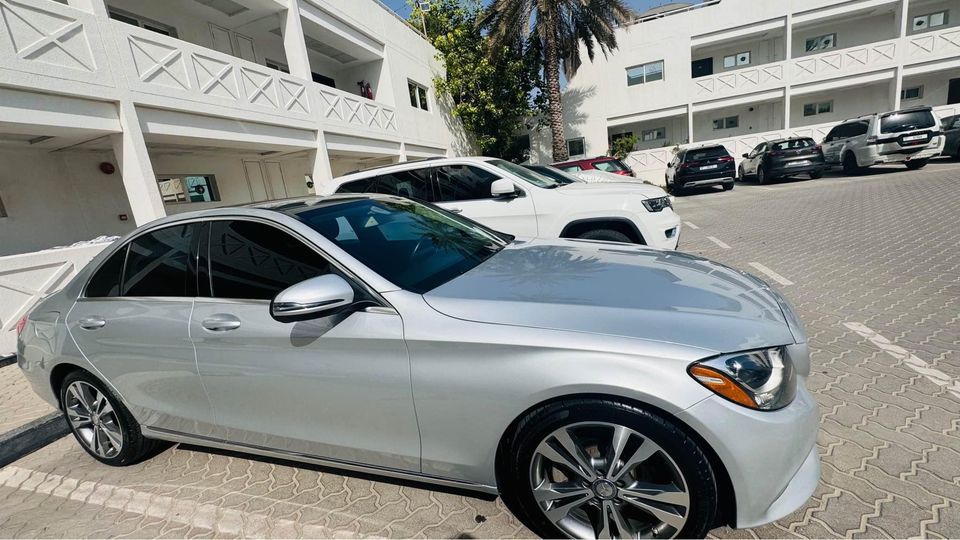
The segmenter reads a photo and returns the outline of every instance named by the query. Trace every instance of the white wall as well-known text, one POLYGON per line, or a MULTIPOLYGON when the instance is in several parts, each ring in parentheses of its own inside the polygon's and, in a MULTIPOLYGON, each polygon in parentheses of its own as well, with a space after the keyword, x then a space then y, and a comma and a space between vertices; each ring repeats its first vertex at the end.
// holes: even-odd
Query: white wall
POLYGON ((112 152, 87 152, 77 151, 51 152, 41 150, 0 148, 0 194, 8 217, 0 217, 0 256, 32 251, 89 239, 103 235, 119 235, 134 229, 134 224, 120 174, 104 175, 98 168, 99 163, 106 161, 116 165, 112 152), (120 221, 119 214, 127 214, 129 221, 120 221))
POLYGON ((615 134, 631 132, 639 139, 635 150, 644 150, 669 146, 673 146, 684 143, 687 139, 687 122, 686 117, 674 116, 608 128, 611 140, 615 134), (662 127, 665 131, 665 139, 646 141, 641 140, 643 131, 656 129, 662 127))
POLYGON ((921 0, 913 0, 908 10, 907 35, 923 34, 924 30, 916 31, 913 30, 913 17, 946 10, 948 11, 948 16, 947 25, 934 28, 931 30, 940 30, 947 28, 960 26, 960 5, 954 0, 937 0, 933 1, 921 0))
POLYGON ((852 87, 836 90, 793 96, 791 103, 791 126, 796 127, 843 121, 843 120, 875 112, 883 112, 892 109, 890 82, 858 87, 852 87), (833 100, 833 112, 803 117, 803 106, 807 103, 813 103, 833 100))
POLYGON ((956 79, 960 78, 960 68, 904 78, 903 85, 904 89, 921 85, 923 86, 923 95, 921 99, 907 100, 902 100, 901 107, 908 107, 920 105, 937 106, 947 104, 949 83, 950 79, 956 79))
POLYGON ((702 141, 776 130, 783 128, 783 102, 770 102, 764 103, 735 106, 694 113, 693 127, 694 131, 694 143, 702 141), (731 116, 739 116, 739 124, 737 128, 713 130, 713 120, 731 116))
POLYGON ((709 57, 713 57, 713 72, 718 73, 738 70, 748 66, 737 66, 729 68, 724 67, 724 57, 746 52, 751 52, 751 61, 748 67, 785 60, 785 43, 782 34, 774 37, 721 44, 713 47, 707 47, 696 50, 692 56, 692 60, 697 60, 709 57))
POLYGON ((836 33, 836 49, 842 49, 890 39, 897 37, 899 30, 897 26, 895 13, 891 12, 875 16, 851 18, 838 21, 829 20, 819 22, 815 25, 807 25, 795 27, 792 40, 792 57, 797 58, 808 55, 821 53, 826 51, 805 52, 805 43, 807 38, 836 33))

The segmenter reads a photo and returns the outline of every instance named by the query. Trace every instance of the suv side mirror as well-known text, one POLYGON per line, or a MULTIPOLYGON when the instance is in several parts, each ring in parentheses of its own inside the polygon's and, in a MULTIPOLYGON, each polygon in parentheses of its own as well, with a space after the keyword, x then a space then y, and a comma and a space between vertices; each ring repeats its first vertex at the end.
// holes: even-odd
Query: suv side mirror
POLYGON ((312 319, 339 313, 354 304, 354 290, 346 280, 336 274, 327 274, 314 277, 293 285, 282 291, 270 302, 270 315, 279 322, 291 322, 312 319))
POLYGON ((491 185, 491 195, 496 198, 509 197, 518 197, 517 189, 514 183, 511 180, 502 178, 494 181, 491 185))
POLYGON ((749 153, 743 153, 742 156, 744 158, 748 158, 750 157, 749 153))
POLYGON ((671 161, 666 164, 667 168, 673 168, 673 162, 671 161))

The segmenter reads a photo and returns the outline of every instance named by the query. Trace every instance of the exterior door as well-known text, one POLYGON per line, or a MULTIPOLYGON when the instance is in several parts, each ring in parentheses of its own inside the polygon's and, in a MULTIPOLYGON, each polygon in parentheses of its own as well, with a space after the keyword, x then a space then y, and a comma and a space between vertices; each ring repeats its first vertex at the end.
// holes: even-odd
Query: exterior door
POLYGON ((83 354, 115 388, 138 421, 147 426, 179 432, 210 435, 212 431, 211 409, 199 377, 192 343, 189 338, 188 327, 195 294, 195 275, 190 251, 196 240, 195 224, 168 227, 139 236, 108 258, 91 279, 85 294, 70 312, 66 321, 69 330, 83 354))
POLYGON ((956 78, 954 79, 950 79, 948 85, 948 91, 947 104, 953 104, 960 103, 960 78, 956 78))
POLYGON ((494 198, 491 194, 491 185, 499 176, 484 169, 470 165, 448 165, 434 168, 439 206, 479 222, 495 230, 514 235, 532 237, 538 234, 537 219, 532 197, 519 185, 521 196, 510 198, 494 198))
POLYGON ((695 78, 712 75, 713 73, 713 59, 711 57, 693 61, 691 64, 692 72, 692 78, 695 78))
POLYGON ((234 54, 232 41, 230 35, 230 31, 222 27, 210 23, 209 25, 211 33, 212 45, 213 49, 225 54, 232 55, 234 54))
MULTIPOLYGON (((210 399, 218 425, 217 438, 249 446, 277 449, 330 459, 410 471, 419 471, 419 433, 414 412, 409 363, 400 316, 387 310, 360 311, 293 323, 280 323, 269 316, 269 300, 286 287, 317 275, 338 272, 325 258, 297 238, 273 226, 255 220, 210 221, 207 245, 200 245, 200 285, 210 297, 197 299, 190 325, 201 376, 210 399)), ((358 298, 368 295, 360 285, 356 286, 358 298)))
POLYGON ((744 160, 743 168, 745 173, 751 175, 756 174, 759 167, 759 164, 762 159, 762 154, 765 149, 766 143, 761 143, 754 148, 749 155, 749 157, 744 160))
POLYGON ((244 161, 243 163, 251 198, 251 201, 263 201, 270 199, 267 189, 267 183, 260 161, 244 161))
POLYGON ((825 162, 832 163, 838 163, 840 159, 839 153, 843 145, 843 140, 844 133, 847 129, 845 123, 833 128, 826 136, 821 146, 824 156, 825 162))

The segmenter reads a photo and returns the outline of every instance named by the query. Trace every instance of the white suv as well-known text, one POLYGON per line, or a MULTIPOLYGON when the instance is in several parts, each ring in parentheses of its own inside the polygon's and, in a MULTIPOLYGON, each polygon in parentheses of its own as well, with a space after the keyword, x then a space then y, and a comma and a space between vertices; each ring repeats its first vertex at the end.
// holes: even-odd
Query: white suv
POLYGON ((846 174, 853 174, 865 167, 877 164, 904 162, 909 169, 921 169, 929 159, 940 154, 943 147, 943 138, 939 120, 928 106, 873 114, 845 121, 834 127, 826 136, 821 145, 825 161, 829 165, 840 164, 846 174))
POLYGON ((435 204, 451 212, 461 214, 499 231, 526 237, 559 237, 637 243, 665 249, 676 249, 681 223, 666 193, 656 186, 632 183, 628 184, 565 182, 499 159, 482 157, 434 159, 397 164, 354 173, 335 179, 328 191, 340 193, 382 193, 403 196, 435 204))

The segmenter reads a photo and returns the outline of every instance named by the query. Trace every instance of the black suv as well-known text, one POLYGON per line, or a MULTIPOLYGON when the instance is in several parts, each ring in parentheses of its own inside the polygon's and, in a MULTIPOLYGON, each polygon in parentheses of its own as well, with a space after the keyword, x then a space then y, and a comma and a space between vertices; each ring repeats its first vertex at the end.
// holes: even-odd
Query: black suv
POLYGON ((724 190, 733 190, 736 177, 735 160, 723 145, 706 146, 679 150, 668 164, 665 176, 667 191, 671 193, 678 193, 688 188, 695 187, 722 185, 724 190))

